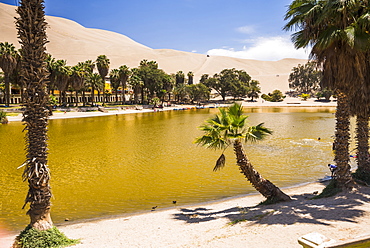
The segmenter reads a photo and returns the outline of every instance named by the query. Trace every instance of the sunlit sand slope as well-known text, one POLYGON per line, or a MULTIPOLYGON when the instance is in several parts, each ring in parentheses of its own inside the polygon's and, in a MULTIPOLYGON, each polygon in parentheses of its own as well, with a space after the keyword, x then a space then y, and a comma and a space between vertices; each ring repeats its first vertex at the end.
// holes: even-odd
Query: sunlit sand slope
MULTIPOLYGON (((194 72, 195 76, 195 81, 199 80, 202 74, 208 74, 212 75, 226 68, 231 68, 242 69, 246 71, 255 79, 260 81, 262 90, 265 93, 270 92, 275 89, 281 89, 283 92, 289 89, 288 84, 288 76, 294 66, 305 63, 307 60, 293 59, 285 59, 278 61, 264 61, 241 59, 217 56, 210 56, 167 49, 153 49, 138 43, 124 35, 108 31, 96 29, 86 28, 75 22, 67 19, 56 17, 47 16, 46 20, 48 23, 47 34, 50 42, 47 45, 48 52, 58 59, 66 59, 69 65, 73 65, 80 61, 91 60, 95 60, 98 55, 105 54, 111 61, 111 68, 117 68, 122 65, 126 65, 130 67, 137 67, 140 61, 144 59, 157 61, 160 67, 168 73, 174 73, 181 70, 186 74, 190 71, 194 72)), ((0 42, 7 41, 14 44, 18 49, 20 46, 17 39, 17 34, 15 25, 16 7, 0 3, 0 42)))

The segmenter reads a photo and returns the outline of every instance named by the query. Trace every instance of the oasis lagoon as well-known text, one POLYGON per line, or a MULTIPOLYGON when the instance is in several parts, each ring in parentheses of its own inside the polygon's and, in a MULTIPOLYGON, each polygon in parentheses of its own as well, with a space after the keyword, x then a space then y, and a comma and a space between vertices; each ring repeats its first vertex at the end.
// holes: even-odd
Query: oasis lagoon
MULTIPOLYGON (((207 119, 218 113, 218 108, 181 111, 168 111, 85 118, 49 120, 49 166, 51 171, 52 201, 52 217, 55 224, 63 223, 66 218, 72 221, 80 221, 97 218, 105 218, 133 213, 150 211, 153 206, 161 209, 174 206, 173 201, 179 206, 243 195, 256 192, 239 171, 235 163, 235 157, 231 148, 226 153, 226 167, 218 172, 211 171, 222 151, 208 150, 193 143, 194 139, 203 133, 197 128, 207 119)), ((289 107, 285 108, 244 108, 251 126, 263 122, 275 132, 265 140, 246 145, 247 154, 253 165, 263 176, 282 188, 316 180, 329 174, 327 164, 332 162, 333 155, 331 150, 335 125, 334 108, 305 108, 289 107)), ((1 203, 0 223, 12 231, 22 230, 28 223, 26 209, 22 210, 28 184, 21 179, 23 168, 17 169, 25 160, 23 124, 19 122, 13 122, 7 125, 0 126, 0 191, 1 203)))

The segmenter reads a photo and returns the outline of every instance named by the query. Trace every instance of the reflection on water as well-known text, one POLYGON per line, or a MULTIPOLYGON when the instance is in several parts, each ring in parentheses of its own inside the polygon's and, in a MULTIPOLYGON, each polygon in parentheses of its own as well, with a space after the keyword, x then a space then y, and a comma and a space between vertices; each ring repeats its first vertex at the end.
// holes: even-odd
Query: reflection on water
MULTIPOLYGON (((75 119, 51 120, 49 127, 49 163, 52 175, 53 204, 52 216, 55 223, 62 223, 64 219, 79 220, 150 210, 153 205, 161 208, 174 206, 172 201, 176 200, 178 205, 194 203, 254 192, 254 190, 239 172, 231 148, 226 154, 226 168, 216 173, 211 170, 221 152, 204 149, 193 144, 194 138, 202 134, 197 128, 206 119, 217 113, 218 109, 205 109, 203 110, 173 111, 75 119)), ((281 187, 285 187, 315 180, 329 173, 325 165, 332 161, 331 145, 335 122, 332 108, 312 108, 306 109, 291 107, 287 108, 245 108, 251 125, 264 122, 266 126, 274 130, 274 134, 262 142, 246 145, 247 154, 255 167, 262 175, 281 187)), ((24 143, 21 122, 0 126, 0 155, 0 186, 1 208, 0 221, 6 224, 13 230, 20 230, 29 222, 25 214, 26 210, 21 210, 28 186, 21 181, 22 170, 16 168, 24 162, 24 143)))

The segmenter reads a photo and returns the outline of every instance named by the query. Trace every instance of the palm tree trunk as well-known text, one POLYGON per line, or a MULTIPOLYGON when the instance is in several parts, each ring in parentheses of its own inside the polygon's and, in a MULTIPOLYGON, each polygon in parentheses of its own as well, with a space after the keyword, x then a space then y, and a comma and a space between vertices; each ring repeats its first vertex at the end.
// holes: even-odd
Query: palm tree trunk
POLYGON ((83 107, 87 106, 86 105, 86 98, 85 89, 83 89, 82 93, 82 97, 83 107))
POLYGON ((52 228, 53 224, 50 215, 50 200, 52 196, 49 185, 50 175, 47 163, 48 148, 47 147, 47 129, 49 113, 48 106, 48 95, 46 90, 47 76, 47 72, 44 62, 46 57, 45 46, 47 42, 46 33, 46 25, 44 11, 43 1, 20 1, 20 5, 17 10, 20 17, 17 20, 18 35, 21 41, 22 47, 21 53, 22 57, 22 77, 26 85, 25 100, 25 110, 23 113, 23 121, 26 125, 26 149, 27 151, 25 167, 23 178, 28 181, 29 189, 24 206, 30 202, 30 208, 27 213, 30 217, 30 226, 41 231, 52 228), (28 37, 34 37, 32 40, 28 37))
POLYGON ((122 85, 122 93, 121 91, 122 97, 122 105, 125 105, 126 104, 125 93, 125 86, 127 85, 123 84, 122 85))
POLYGON ((92 88, 91 91, 91 100, 92 106, 94 106, 94 102, 95 92, 95 87, 94 86, 90 87, 92 88))
POLYGON ((356 121, 356 130, 357 150, 357 160, 359 168, 369 167, 369 141, 368 143, 369 137, 369 118, 364 116, 358 115, 356 121))
POLYGON ((77 108, 79 104, 78 97, 78 90, 76 90, 76 106, 77 108))
POLYGON ((256 190, 269 200, 277 201, 289 201, 292 199, 284 193, 276 186, 268 180, 264 179, 253 167, 249 161, 245 153, 242 143, 239 141, 234 141, 234 152, 236 156, 237 160, 237 164, 241 172, 250 182, 256 190))
POLYGON ((366 182, 369 182, 370 176, 370 169, 369 146, 369 116, 365 117, 364 115, 358 115, 356 121, 356 129, 357 151, 357 161, 358 167, 356 171, 356 178, 357 178, 366 182))
POLYGON ((353 179, 351 175, 349 161, 349 155, 350 123, 350 114, 348 97, 344 94, 338 91, 337 96, 337 107, 335 116, 336 118, 336 125, 335 140, 333 146, 334 151, 335 155, 334 160, 337 166, 337 169, 334 173, 337 183, 337 187, 344 189, 349 189, 353 187, 354 183, 353 179))
POLYGON ((5 102, 6 106, 9 106, 10 104, 10 97, 11 93, 10 84, 10 78, 8 74, 10 73, 4 73, 5 89, 5 102))

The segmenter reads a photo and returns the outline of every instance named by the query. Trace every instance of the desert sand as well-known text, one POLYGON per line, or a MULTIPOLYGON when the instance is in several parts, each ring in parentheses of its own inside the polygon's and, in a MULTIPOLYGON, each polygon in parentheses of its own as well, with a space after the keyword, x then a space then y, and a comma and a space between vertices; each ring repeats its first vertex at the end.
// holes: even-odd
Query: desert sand
MULTIPOLYGON (((259 81, 263 93, 268 93, 278 89, 284 92, 289 90, 288 78, 293 68, 299 64, 304 64, 308 60, 287 58, 279 61, 264 61, 241 59, 219 56, 212 56, 208 57, 204 54, 200 54, 166 49, 153 49, 138 43, 124 35, 108 31, 83 27, 79 24, 73 21, 58 17, 47 16, 46 20, 48 24, 47 33, 49 42, 47 45, 47 52, 57 59, 66 59, 68 65, 74 65, 78 62, 89 60, 96 60, 97 56, 104 54, 111 60, 110 69, 117 68, 122 65, 126 65, 132 68, 138 66, 141 60, 145 59, 157 61, 160 68, 167 73, 175 73, 182 70, 186 75, 191 70, 194 74, 194 81, 198 82, 202 74, 207 74, 212 75, 228 68, 235 68, 239 70, 245 70, 254 79, 259 81)), ((18 49, 20 46, 17 39, 17 34, 14 17, 16 16, 15 7, 13 6, 0 3, 0 42, 9 42, 14 44, 18 49)))

